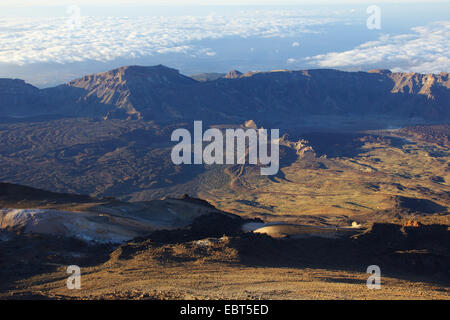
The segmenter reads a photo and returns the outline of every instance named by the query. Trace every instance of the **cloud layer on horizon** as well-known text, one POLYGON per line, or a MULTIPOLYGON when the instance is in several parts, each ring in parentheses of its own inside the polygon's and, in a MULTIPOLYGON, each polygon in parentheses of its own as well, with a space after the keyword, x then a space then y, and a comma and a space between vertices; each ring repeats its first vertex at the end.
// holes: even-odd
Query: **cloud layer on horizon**
POLYGON ((307 58, 306 59, 310 64, 316 67, 333 68, 356 68, 362 66, 366 66, 388 68, 395 72, 412 72, 429 73, 450 72, 450 21, 441 21, 425 26, 415 27, 411 29, 411 33, 392 36, 388 34, 381 35, 376 41, 370 41, 362 44, 351 50, 340 52, 332 52, 307 58))

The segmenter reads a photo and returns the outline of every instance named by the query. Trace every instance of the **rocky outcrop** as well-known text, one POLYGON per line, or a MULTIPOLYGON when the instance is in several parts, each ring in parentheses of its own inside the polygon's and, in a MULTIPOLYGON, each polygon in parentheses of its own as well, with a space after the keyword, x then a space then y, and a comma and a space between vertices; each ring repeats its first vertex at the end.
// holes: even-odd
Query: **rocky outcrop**
POLYGON ((297 155, 301 158, 305 157, 306 154, 310 154, 310 155, 314 156, 316 155, 313 148, 306 139, 301 139, 297 141, 291 141, 288 134, 284 134, 279 140, 279 144, 295 150, 297 155))
POLYGON ((240 71, 236 70, 233 70, 229 72, 224 76, 224 78, 229 79, 235 79, 239 78, 243 75, 240 71))

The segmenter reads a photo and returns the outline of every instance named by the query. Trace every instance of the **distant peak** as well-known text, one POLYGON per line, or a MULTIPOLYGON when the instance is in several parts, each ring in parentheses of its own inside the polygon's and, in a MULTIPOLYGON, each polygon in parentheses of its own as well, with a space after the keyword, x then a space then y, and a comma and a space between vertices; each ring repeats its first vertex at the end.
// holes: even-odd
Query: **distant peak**
POLYGON ((115 69, 119 71, 123 71, 127 74, 141 74, 156 73, 154 72, 160 73, 164 73, 179 74, 179 70, 171 68, 168 67, 160 64, 161 65, 149 66, 139 66, 135 65, 131 66, 125 66, 117 69, 115 69))
POLYGON ((118 70, 150 70, 165 69, 176 70, 169 67, 159 64, 160 65, 150 66, 145 66, 135 65, 123 66, 116 69, 118 70))
POLYGON ((160 64, 155 66, 139 66, 135 65, 129 66, 124 66, 105 72, 88 75, 82 78, 71 81, 69 85, 86 88, 92 85, 97 85, 105 82, 104 81, 108 80, 108 86, 113 82, 121 84, 138 81, 152 82, 154 84, 167 84, 175 82, 191 83, 194 80, 181 74, 177 69, 170 68, 160 64))
POLYGON ((243 75, 240 71, 236 70, 231 70, 231 71, 227 73, 224 77, 224 78, 229 79, 234 79, 239 78, 243 75))
POLYGON ((102 77, 106 76, 108 77, 120 75, 133 76, 145 76, 153 74, 166 74, 179 75, 179 71, 176 69, 170 68, 160 64, 161 65, 149 66, 137 66, 139 65, 124 66, 104 72, 98 73, 93 74, 85 76, 84 78, 89 78, 93 76, 102 77))
POLYGON ((371 69, 373 70, 369 70, 368 73, 376 73, 381 74, 383 75, 393 73, 388 69, 371 69))
POLYGON ((0 78, 0 84, 12 84, 27 85, 27 84, 24 80, 20 79, 3 78, 0 78))
POLYGON ((29 89, 38 90, 37 88, 21 79, 14 79, 4 78, 0 78, 0 88, 4 88, 13 89, 11 88, 19 89, 17 88, 24 89, 29 89))

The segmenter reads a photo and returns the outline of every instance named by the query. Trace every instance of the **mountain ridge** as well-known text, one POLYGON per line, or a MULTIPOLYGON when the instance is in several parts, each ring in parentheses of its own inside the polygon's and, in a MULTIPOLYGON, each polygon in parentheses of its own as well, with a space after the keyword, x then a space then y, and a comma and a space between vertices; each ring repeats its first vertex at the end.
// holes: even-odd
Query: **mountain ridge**
POLYGON ((88 75, 53 88, 38 89, 20 80, 0 79, 0 99, 4 102, 0 108, 0 115, 21 117, 50 114, 58 114, 64 116, 92 117, 107 119, 142 119, 169 122, 191 119, 200 119, 218 122, 248 119, 263 120, 268 119, 281 121, 313 115, 329 115, 352 116, 383 115, 406 119, 415 117, 427 120, 449 121, 450 81, 447 71, 436 74, 401 73, 378 69, 367 72, 350 72, 331 69, 291 70, 278 70, 242 73, 234 69, 221 78, 205 81, 198 81, 182 74, 177 70, 162 65, 152 66, 125 66, 105 72, 88 75))

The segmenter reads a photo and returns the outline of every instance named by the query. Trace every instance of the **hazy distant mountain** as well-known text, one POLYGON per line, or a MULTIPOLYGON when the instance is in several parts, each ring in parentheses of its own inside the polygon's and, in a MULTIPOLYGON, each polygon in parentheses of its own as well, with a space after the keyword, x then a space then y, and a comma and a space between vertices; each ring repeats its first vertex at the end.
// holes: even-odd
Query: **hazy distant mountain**
POLYGON ((225 76, 227 74, 223 73, 202 73, 198 74, 190 75, 191 78, 197 81, 209 81, 216 80, 225 76))
POLYGON ((432 74, 402 73, 392 73, 388 70, 373 70, 369 72, 346 72, 328 69, 293 71, 284 70, 265 72, 252 72, 244 74, 234 70, 223 77, 207 81, 197 81, 181 74, 176 70, 161 65, 150 67, 133 66, 120 68, 107 72, 90 75, 53 88, 40 90, 19 80, 1 79, 0 84, 0 116, 27 116, 39 114, 57 114, 67 116, 144 119, 165 122, 194 119, 216 122, 238 121, 252 119, 259 121, 294 121, 310 115, 371 116, 387 116, 400 119, 421 118, 428 120, 448 121, 450 117, 450 86, 449 73, 432 74))
POLYGON ((233 70, 229 72, 224 76, 224 78, 229 79, 234 79, 239 78, 243 75, 242 74, 240 71, 236 70, 233 70))
POLYGON ((39 89, 18 79, 0 79, 0 115, 5 116, 18 117, 26 115, 33 115, 36 110, 36 106, 42 101, 39 89))

